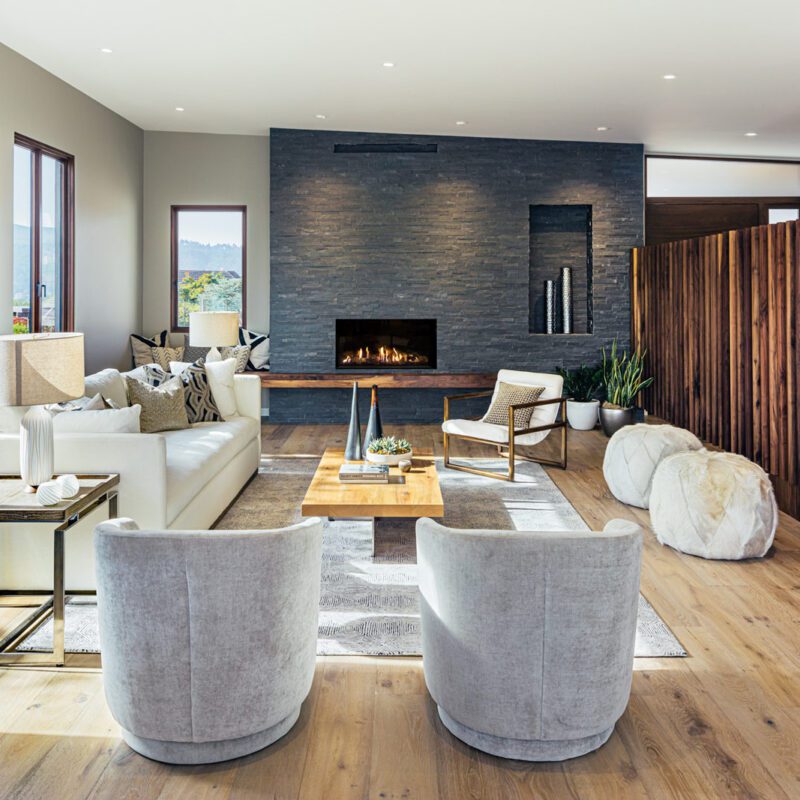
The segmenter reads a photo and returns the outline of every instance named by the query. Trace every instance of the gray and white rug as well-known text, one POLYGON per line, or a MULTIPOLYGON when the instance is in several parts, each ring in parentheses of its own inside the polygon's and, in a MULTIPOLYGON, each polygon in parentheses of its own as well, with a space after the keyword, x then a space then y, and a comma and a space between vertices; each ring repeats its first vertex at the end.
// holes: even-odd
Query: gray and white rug
MULTIPOLYGON (((381 529, 373 558, 370 522, 359 520, 339 520, 325 523, 318 646, 320 655, 355 654, 389 656, 420 655, 419 609, 413 520, 392 522, 381 529)), ((540 466, 527 462, 519 464, 515 483, 502 482, 442 468, 440 460, 438 464, 445 509, 444 523, 453 527, 513 530, 587 530, 586 524, 540 466)), ((280 527, 299 520, 300 503, 319 459, 298 457, 264 457, 259 472, 217 527, 243 529, 280 527)), ((663 657, 687 655, 676 638, 645 598, 640 595, 635 657, 663 657)), ((83 599, 68 603, 65 615, 65 639, 68 652, 99 652, 96 605, 83 599)), ((51 649, 52 623, 47 621, 30 635, 19 648, 26 650, 51 649)), ((502 470, 504 462, 498 459, 472 459, 483 468, 502 470)))

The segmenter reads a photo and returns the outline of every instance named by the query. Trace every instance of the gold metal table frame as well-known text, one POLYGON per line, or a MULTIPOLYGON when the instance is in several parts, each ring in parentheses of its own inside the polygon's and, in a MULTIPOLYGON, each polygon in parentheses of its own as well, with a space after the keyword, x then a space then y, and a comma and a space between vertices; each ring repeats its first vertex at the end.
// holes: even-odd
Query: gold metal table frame
MULTIPOLYGON (((0 641, 0 666, 63 666, 65 661, 64 622, 66 597, 65 586, 65 562, 64 551, 65 533, 87 515, 105 503, 109 505, 109 519, 117 516, 117 487, 120 476, 79 475, 79 480, 106 478, 86 494, 79 494, 73 502, 63 508, 43 507, 23 514, 4 507, 0 508, 0 521, 15 524, 41 524, 54 523, 53 593, 51 597, 39 606, 24 620, 0 641), (53 619, 53 650, 48 652, 21 652, 14 649, 52 613, 53 619), (63 510, 62 520, 53 517, 59 510, 63 510)), ((0 591, 0 596, 43 594, 38 590, 26 591, 0 591)))

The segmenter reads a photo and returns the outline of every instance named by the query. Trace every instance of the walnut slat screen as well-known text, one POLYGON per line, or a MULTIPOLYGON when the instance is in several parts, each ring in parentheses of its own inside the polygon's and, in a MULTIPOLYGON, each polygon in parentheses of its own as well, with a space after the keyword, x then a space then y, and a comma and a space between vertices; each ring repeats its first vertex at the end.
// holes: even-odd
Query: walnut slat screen
POLYGON ((632 343, 648 350, 648 366, 656 381, 643 398, 649 411, 727 450, 742 454, 761 465, 771 475, 781 508, 796 517, 800 516, 800 416, 798 412, 800 317, 797 312, 800 295, 800 222, 760 226, 693 239, 637 248, 632 251, 632 343))

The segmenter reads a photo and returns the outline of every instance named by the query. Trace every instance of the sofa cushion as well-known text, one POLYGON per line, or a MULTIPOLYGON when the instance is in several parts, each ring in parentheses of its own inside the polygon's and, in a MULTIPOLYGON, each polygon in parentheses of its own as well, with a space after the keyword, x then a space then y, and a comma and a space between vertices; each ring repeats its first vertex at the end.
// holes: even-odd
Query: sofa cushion
POLYGON ((98 393, 106 400, 112 402, 118 409, 129 405, 125 380, 118 370, 108 368, 86 376, 84 394, 91 397, 98 393))
POLYGON ((259 425, 254 419, 239 416, 227 422, 199 423, 183 430, 169 431, 162 434, 166 441, 167 515, 168 525, 182 512, 209 481, 214 480, 222 469, 249 444, 260 435, 259 425))
POLYGON ((118 409, 92 410, 79 410, 68 413, 60 413, 54 416, 53 427, 55 434, 70 433, 140 433, 140 424, 141 406, 137 405, 118 409))

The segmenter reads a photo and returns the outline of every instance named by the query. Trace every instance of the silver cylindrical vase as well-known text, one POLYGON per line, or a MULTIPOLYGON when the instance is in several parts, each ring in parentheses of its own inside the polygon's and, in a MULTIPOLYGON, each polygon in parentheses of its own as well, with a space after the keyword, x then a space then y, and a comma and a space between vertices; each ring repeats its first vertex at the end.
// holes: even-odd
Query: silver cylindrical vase
POLYGON ((572 333, 572 268, 564 266, 561 270, 561 296, 562 330, 563 333, 572 333))
POLYGON ((555 281, 551 280, 544 281, 545 287, 545 330, 547 334, 551 334, 555 333, 556 321, 556 290, 555 281))

